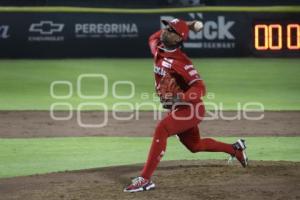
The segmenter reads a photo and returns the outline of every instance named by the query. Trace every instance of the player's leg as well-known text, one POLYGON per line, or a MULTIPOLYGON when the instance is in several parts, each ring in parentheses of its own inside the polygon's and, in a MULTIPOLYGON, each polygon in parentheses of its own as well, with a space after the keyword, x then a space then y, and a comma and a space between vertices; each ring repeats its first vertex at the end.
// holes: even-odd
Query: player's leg
POLYGON ((198 124, 200 120, 194 115, 190 119, 191 114, 191 110, 195 110, 188 108, 180 108, 177 110, 175 110, 170 113, 161 121, 160 121, 155 130, 150 150, 148 156, 148 158, 141 173, 141 176, 134 179, 130 185, 124 189, 124 192, 136 192, 140 191, 149 190, 155 187, 154 183, 150 179, 153 173, 157 167, 166 150, 167 138, 172 135, 175 135, 180 132, 183 132, 189 129, 198 124), (186 118, 188 120, 182 120, 186 118))
POLYGON ((156 128, 153 138, 150 150, 147 161, 142 171, 141 176, 149 180, 160 161, 166 151, 167 139, 170 135, 175 135, 180 132, 183 132, 197 125, 201 121, 194 116, 190 118, 191 114, 191 108, 185 108, 183 109, 179 109, 171 113, 167 116, 160 122, 156 128), (188 120, 181 120, 185 118, 188 120))
POLYGON ((202 151, 215 152, 223 152, 227 153, 231 155, 234 155, 235 151, 233 148, 232 144, 222 143, 224 142, 217 141, 211 138, 207 138, 201 139, 199 130, 198 126, 196 126, 182 133, 178 134, 178 136, 182 144, 188 149, 192 152, 194 153, 202 151))
POLYGON ((232 157, 236 157, 243 167, 246 167, 248 164, 248 159, 245 150, 246 148, 244 140, 239 139, 238 141, 233 144, 229 144, 218 141, 215 140, 211 138, 207 138, 201 139, 199 130, 198 126, 196 126, 182 133, 178 134, 178 136, 182 144, 184 144, 190 151, 194 153, 202 151, 213 152, 222 152, 230 154, 232 157))

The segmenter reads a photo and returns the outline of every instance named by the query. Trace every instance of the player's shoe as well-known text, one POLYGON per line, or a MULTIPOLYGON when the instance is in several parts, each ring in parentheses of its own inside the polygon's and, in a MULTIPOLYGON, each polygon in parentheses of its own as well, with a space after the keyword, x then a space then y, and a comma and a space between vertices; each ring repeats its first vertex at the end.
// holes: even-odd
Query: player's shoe
POLYGON ((122 191, 126 192, 130 192, 131 193, 136 192, 147 191, 155 188, 155 185, 151 180, 145 179, 142 177, 138 177, 134 179, 133 179, 131 184, 122 191))
POLYGON ((248 158, 246 152, 246 147, 245 140, 241 139, 238 140, 233 144, 232 145, 235 151, 235 154, 231 156, 231 160, 235 157, 241 164, 244 167, 248 166, 248 158))

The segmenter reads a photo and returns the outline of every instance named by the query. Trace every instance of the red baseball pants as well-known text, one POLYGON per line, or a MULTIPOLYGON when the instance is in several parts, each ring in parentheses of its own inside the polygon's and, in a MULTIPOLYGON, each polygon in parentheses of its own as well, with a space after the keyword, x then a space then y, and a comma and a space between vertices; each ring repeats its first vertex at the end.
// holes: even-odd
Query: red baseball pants
POLYGON ((205 113, 205 109, 202 103, 197 105, 183 106, 179 107, 171 112, 157 125, 153 138, 148 158, 141 173, 142 178, 150 179, 153 173, 157 167, 166 150, 167 140, 168 137, 177 134, 181 142, 185 145, 187 149, 194 153, 202 151, 215 152, 224 152, 230 154, 234 154, 234 150, 231 144, 223 143, 209 138, 201 139, 199 130, 198 125, 201 121, 205 113))

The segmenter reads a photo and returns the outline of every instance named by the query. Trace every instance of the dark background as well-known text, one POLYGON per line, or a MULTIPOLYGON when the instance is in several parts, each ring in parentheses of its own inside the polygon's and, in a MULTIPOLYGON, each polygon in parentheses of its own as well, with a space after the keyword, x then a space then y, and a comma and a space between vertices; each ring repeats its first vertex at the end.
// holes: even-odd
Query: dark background
MULTIPOLYGON (((61 12, 15 12, 11 11, 9 12, 0 12, 0 57, 5 58, 55 58, 78 57, 146 57, 151 56, 148 47, 148 37, 154 32, 161 28, 160 21, 164 15, 170 18, 178 17, 187 20, 199 20, 204 22, 204 30, 201 34, 217 34, 216 38, 211 38, 204 36, 197 35, 197 38, 189 37, 184 50, 193 57, 247 57, 251 56, 260 57, 300 57, 300 50, 290 50, 286 48, 286 24, 293 23, 300 25, 300 13, 294 12, 280 12, 276 13, 254 12, 188 12, 149 14, 94 13, 82 12, 65 13, 61 12), (280 50, 273 50, 259 51, 254 48, 254 28, 255 24, 280 24, 283 29, 283 48, 280 50), (132 24, 139 30, 133 36, 129 34, 120 32, 115 34, 108 34, 99 32, 83 34, 80 38, 75 32, 75 24, 91 24, 103 26, 109 26, 115 24, 120 26, 132 24), (43 23, 43 31, 50 31, 55 27, 50 27, 49 23, 63 26, 63 30, 47 34, 36 31, 31 31, 29 27, 43 23), (226 38, 220 39, 222 30, 226 29, 219 24, 235 23, 228 30, 234 39, 226 38), (223 44, 233 44, 234 46, 230 48, 223 48, 223 44), (192 48, 187 45, 196 45, 198 48, 192 48), (220 48, 213 46, 222 44, 220 48), (41 38, 41 41, 37 41, 36 38, 41 38), (30 38, 35 38, 34 42, 30 38)), ((7 6, 61 6, 84 7, 93 7, 100 8, 104 7, 117 8, 160 8, 164 7, 169 8, 199 6, 197 7, 214 6, 264 6, 287 5, 300 5, 300 0, 179 0, 60 0, 0 0, 0 6, 4 7, 7 6)), ((276 40, 276 33, 273 38, 276 40)))
POLYGON ((300 0, 0 0, 0 6, 10 6, 14 5, 15 6, 74 6, 97 7, 112 7, 116 8, 117 7, 122 8, 126 7, 131 8, 144 8, 167 7, 171 7, 194 6, 204 5, 211 6, 259 6, 282 5, 300 5, 300 0))
MULTIPOLYGON (((234 24, 229 28, 230 34, 234 36, 234 39, 211 39, 203 37, 199 39, 189 39, 187 43, 207 44, 218 43, 235 43, 234 48, 189 48, 185 47, 184 49, 191 57, 230 57, 235 56, 240 57, 251 56, 300 57, 300 50, 287 50, 284 46, 282 50, 258 51, 254 49, 254 24, 259 23, 267 24, 278 23, 284 25, 291 22, 300 24, 300 13, 278 13, 226 12, 180 13, 154 14, 114 14, 92 13, 42 13, 0 13, 0 25, 9 27, 7 34, 9 37, 5 39, 0 39, 0 57, 9 58, 54 58, 77 57, 149 57, 148 38, 151 34, 161 28, 160 20, 162 16, 167 16, 178 17, 187 20, 192 20, 191 15, 195 15, 197 20, 197 14, 201 16, 205 26, 209 26, 208 24, 214 23, 219 26, 219 18, 223 18, 225 22, 233 22, 234 24), (130 37, 126 34, 115 34, 112 38, 109 34, 99 33, 93 33, 83 34, 83 37, 76 37, 75 28, 75 24, 133 24, 137 27, 138 32, 134 37, 130 37), (43 21, 50 21, 56 24, 63 24, 63 28, 61 32, 55 32, 51 34, 42 34, 38 32, 32 32, 29 30, 31 25, 40 23, 43 21), (52 41, 45 40, 39 41, 31 41, 29 37, 39 37, 63 38, 62 40, 52 41)), ((208 33, 215 32, 219 36, 219 32, 222 27, 208 29, 208 33)), ((42 30, 49 31, 52 27, 45 25, 42 30)), ((283 41, 283 47, 287 41, 283 41)), ((284 28, 283 33, 287 32, 284 28)), ((287 36, 283 35, 284 39, 287 36)))

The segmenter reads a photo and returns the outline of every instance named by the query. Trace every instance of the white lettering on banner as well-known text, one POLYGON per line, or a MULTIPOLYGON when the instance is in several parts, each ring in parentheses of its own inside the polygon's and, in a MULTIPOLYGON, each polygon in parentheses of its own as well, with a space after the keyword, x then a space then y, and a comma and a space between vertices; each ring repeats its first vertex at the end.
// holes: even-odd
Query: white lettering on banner
POLYGON ((217 38, 218 36, 218 30, 217 32, 218 27, 216 23, 212 21, 207 22, 205 24, 205 28, 203 30, 204 35, 206 39, 211 40, 213 40, 217 38))
MULTIPOLYGON (((226 19, 226 17, 221 15, 217 16, 216 19, 211 20, 205 20, 202 13, 189 13, 190 20, 199 20, 203 22, 204 26, 202 31, 196 33, 192 31, 189 32, 189 41, 183 44, 185 48, 193 48, 216 49, 228 49, 235 48, 235 37, 231 30, 234 26, 236 22, 231 20, 226 19)), ((161 20, 165 20, 170 21, 176 17, 170 16, 161 16, 161 20)), ((161 24, 161 29, 165 25, 161 24)))
POLYGON ((5 39, 9 38, 8 32, 9 28, 9 26, 7 25, 0 25, 0 39, 5 39))
POLYGON ((64 41, 64 36, 30 36, 29 38, 28 36, 28 41, 37 42, 49 41, 52 42, 64 41))
POLYGON ((187 48, 197 48, 214 49, 230 49, 235 48, 235 42, 190 42, 188 43, 184 43, 184 47, 187 48))
POLYGON ((75 33, 77 37, 102 37, 100 36, 109 37, 137 37, 138 35, 138 28, 136 24, 134 23, 119 23, 121 24, 113 23, 112 24, 106 23, 97 23, 99 24, 91 23, 87 23, 83 24, 75 24, 75 33))
POLYGON ((29 31, 32 32, 37 32, 41 34, 42 35, 52 35, 53 33, 62 32, 63 28, 64 28, 64 24, 56 23, 55 23, 52 21, 41 21, 38 23, 34 23, 30 25, 29 31))
POLYGON ((57 42, 64 41, 64 35, 63 37, 62 32, 63 30, 65 25, 62 23, 58 23, 51 21, 41 21, 37 23, 32 23, 29 28, 29 32, 33 34, 28 36, 28 41, 33 42, 44 42, 42 41, 57 42))
POLYGON ((220 28, 218 30, 219 39, 235 39, 235 38, 231 33, 229 30, 235 23, 234 21, 229 21, 225 23, 225 18, 224 16, 220 16, 219 18, 218 16, 218 23, 220 28))
POLYGON ((189 35, 191 39, 205 39, 212 40, 216 39, 223 40, 227 39, 229 40, 233 40, 236 38, 230 33, 230 28, 234 26, 235 22, 233 21, 227 21, 225 20, 225 16, 218 16, 216 21, 214 20, 209 20, 205 21, 203 16, 202 13, 197 13, 197 18, 196 17, 194 13, 190 13, 191 19, 192 17, 195 21, 198 17, 198 20, 203 21, 204 24, 203 31, 197 32, 199 33, 195 33, 191 30, 189 35))

